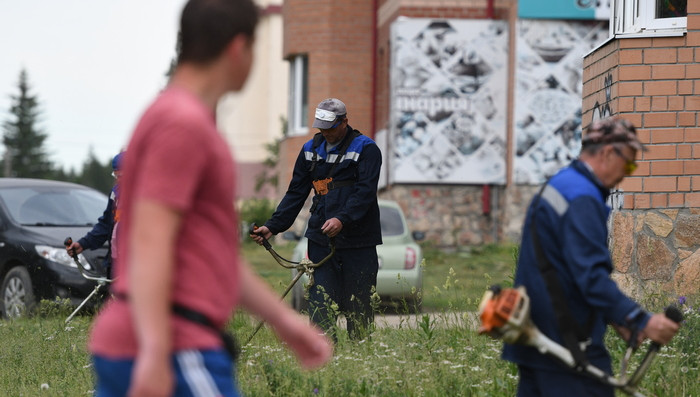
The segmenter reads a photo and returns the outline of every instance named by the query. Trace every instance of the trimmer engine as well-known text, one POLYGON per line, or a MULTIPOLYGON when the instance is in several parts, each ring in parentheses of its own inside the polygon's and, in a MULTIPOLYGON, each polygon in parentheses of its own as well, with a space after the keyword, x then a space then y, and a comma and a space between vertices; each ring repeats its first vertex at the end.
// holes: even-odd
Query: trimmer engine
POLYGON ((500 285, 495 285, 485 292, 479 307, 481 325, 478 331, 481 334, 487 334, 496 339, 501 339, 508 344, 527 344, 528 340, 532 338, 533 325, 530 320, 530 301, 524 287, 501 289, 500 285))

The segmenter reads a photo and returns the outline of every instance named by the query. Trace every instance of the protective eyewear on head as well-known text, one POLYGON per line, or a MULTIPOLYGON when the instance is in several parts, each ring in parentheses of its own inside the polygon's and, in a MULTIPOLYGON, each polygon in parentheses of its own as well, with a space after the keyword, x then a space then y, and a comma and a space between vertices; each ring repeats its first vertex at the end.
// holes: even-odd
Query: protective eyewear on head
POLYGON ((337 127, 344 121, 344 117, 340 117, 332 126, 327 129, 333 129, 337 127))
POLYGON ((631 159, 626 156, 622 153, 621 149, 615 146, 612 146, 615 153, 622 158, 625 162, 625 173, 629 175, 633 173, 637 168, 638 166, 636 163, 635 159, 631 159))

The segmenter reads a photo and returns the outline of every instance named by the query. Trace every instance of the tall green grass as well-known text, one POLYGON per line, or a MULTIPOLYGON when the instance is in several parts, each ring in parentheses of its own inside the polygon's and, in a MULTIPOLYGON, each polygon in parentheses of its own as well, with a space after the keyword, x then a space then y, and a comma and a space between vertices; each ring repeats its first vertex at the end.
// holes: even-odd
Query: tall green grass
MULTIPOLYGON (((242 351, 235 375, 243 393, 250 396, 511 396, 515 394, 518 373, 514 366, 500 359, 501 343, 475 333, 471 318, 454 312, 474 311, 484 289, 491 283, 511 281, 513 247, 489 246, 464 254, 431 253, 426 249, 424 312, 416 315, 415 321, 409 321, 407 315, 394 327, 377 329, 370 338, 360 341, 350 341, 344 331, 340 330, 333 360, 317 371, 303 371, 294 358, 267 328, 263 328, 242 351), (454 326, 444 328, 445 321, 454 326)), ((32 318, 0 322, 0 396, 90 396, 94 388, 91 364, 85 347, 91 319, 89 315, 78 316, 68 327, 63 322, 71 310, 61 304, 43 303, 38 314, 32 318)), ((688 302, 682 305, 686 319, 680 332, 669 346, 663 347, 639 387, 647 396, 700 396, 700 378, 698 370, 700 359, 700 312, 688 302)), ((256 259, 249 255, 249 259, 281 292, 288 282, 289 272, 276 266, 262 247, 250 246, 243 249, 262 254, 256 259)), ((238 313, 229 326, 242 342, 253 332, 256 321, 243 313, 238 313)), ((612 332, 606 340, 617 370, 626 346, 612 332)), ((634 355, 638 362, 646 348, 646 344, 634 355)), ((667 300, 656 304, 672 303, 667 300)), ((662 307, 649 307, 658 311, 662 307)))

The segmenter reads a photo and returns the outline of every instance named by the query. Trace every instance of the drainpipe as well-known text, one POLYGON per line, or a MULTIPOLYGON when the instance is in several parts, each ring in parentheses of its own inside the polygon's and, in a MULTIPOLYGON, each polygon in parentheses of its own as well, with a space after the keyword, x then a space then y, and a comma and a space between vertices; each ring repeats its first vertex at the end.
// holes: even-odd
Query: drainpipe
MULTIPOLYGON (((482 213, 485 215, 490 215, 491 211, 491 196, 490 185, 484 184, 482 187, 482 213)), ((494 19, 494 0, 487 0, 486 14, 488 19, 494 19)))
POLYGON ((482 187, 482 214, 487 216, 490 215, 491 211, 491 196, 490 185, 485 183, 482 187))

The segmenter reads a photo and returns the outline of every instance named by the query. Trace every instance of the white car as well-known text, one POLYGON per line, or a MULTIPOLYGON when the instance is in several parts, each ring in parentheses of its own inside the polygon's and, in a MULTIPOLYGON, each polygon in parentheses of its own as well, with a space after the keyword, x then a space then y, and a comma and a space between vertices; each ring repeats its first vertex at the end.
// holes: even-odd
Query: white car
MULTIPOLYGON (((405 301, 409 309, 419 311, 421 302, 419 298, 422 287, 422 270, 421 263, 423 258, 421 247, 415 242, 422 240, 425 235, 421 232, 410 233, 403 213, 397 202, 385 200, 378 200, 380 212, 380 220, 383 244, 377 247, 379 262, 376 291, 383 301, 405 301)), ((306 310, 308 306, 305 296, 305 287, 309 278, 305 275, 293 286, 291 304, 298 311, 306 310)), ((299 241, 293 252, 292 261, 298 262, 303 258, 308 258, 307 248, 308 241, 306 237, 301 237, 292 232, 288 232, 283 235, 288 239, 295 239, 299 241)), ((292 276, 297 273, 293 269, 292 276)))

